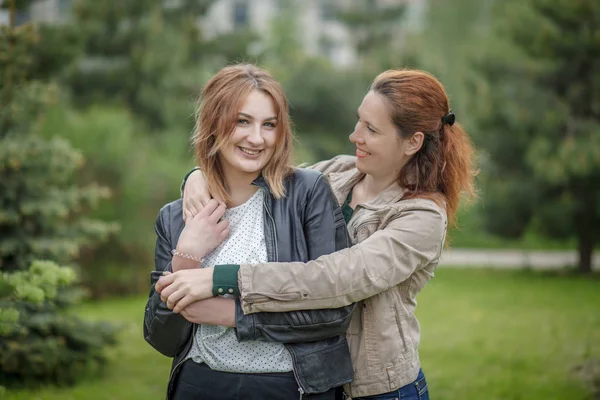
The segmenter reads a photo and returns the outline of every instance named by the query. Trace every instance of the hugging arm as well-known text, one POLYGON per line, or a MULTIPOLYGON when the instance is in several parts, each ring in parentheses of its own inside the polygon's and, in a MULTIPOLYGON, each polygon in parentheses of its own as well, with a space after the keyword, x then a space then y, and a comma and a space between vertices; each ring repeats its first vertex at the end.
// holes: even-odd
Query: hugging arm
MULTIPOLYGON (((236 299, 236 328, 238 340, 262 340, 286 343, 314 341, 345 334, 347 328, 350 322, 354 304, 347 305, 343 307, 335 308, 294 311, 278 313, 257 313, 244 315, 239 299, 236 299)), ((350 241, 341 210, 325 178, 321 175, 315 183, 303 209, 304 231, 309 259, 315 260, 319 257, 349 247, 350 241)))
POLYGON ((407 200, 401 202, 401 209, 395 219, 389 222, 385 228, 374 233, 363 241, 350 248, 304 263, 293 262, 287 263, 268 263, 256 265, 241 265, 239 272, 239 283, 244 313, 265 312, 277 312, 306 309, 341 307, 374 296, 395 286, 409 278, 415 270, 428 265, 439 258, 446 231, 446 214, 433 201, 429 202, 407 200))

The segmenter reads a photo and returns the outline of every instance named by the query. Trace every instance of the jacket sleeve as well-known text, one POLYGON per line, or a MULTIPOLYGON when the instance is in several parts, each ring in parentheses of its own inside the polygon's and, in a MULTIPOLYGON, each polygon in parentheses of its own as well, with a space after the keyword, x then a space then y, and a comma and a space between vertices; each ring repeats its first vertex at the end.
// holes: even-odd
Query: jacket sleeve
POLYGON ((271 312, 310 309, 335 308, 368 298, 385 291, 408 279, 414 271, 439 259, 446 231, 446 215, 434 202, 420 199, 401 201, 402 207, 391 221, 383 228, 351 248, 327 255, 306 263, 270 263, 255 265, 241 265, 239 273, 239 285, 244 313, 271 312))
POLYGON ((155 251, 155 271, 151 271, 151 288, 145 311, 144 322, 144 338, 151 346, 164 355, 170 357, 175 357, 186 344, 191 334, 192 324, 180 315, 172 312, 161 299, 159 293, 155 292, 154 286, 165 270, 172 271, 171 262, 172 256, 169 250, 173 248, 168 228, 170 210, 169 206, 165 206, 160 212, 155 225, 155 229, 157 236, 155 251))
MULTIPOLYGON (((275 313, 257 313, 244 316, 239 299, 236 303, 236 329, 238 341, 255 340, 272 341, 284 343, 305 342, 320 340, 344 334, 349 325, 354 308, 354 304, 349 304, 339 308, 321 309, 275 313)), ((323 255, 347 248, 350 241, 343 215, 327 181, 320 175, 311 190, 303 211, 304 231, 309 259, 314 260, 323 255)))
POLYGON ((320 161, 314 164, 310 165, 306 163, 300 165, 299 167, 318 171, 322 173, 327 176, 329 173, 338 172, 342 172, 355 167, 355 162, 356 156, 344 155, 338 155, 331 159, 327 160, 320 161))

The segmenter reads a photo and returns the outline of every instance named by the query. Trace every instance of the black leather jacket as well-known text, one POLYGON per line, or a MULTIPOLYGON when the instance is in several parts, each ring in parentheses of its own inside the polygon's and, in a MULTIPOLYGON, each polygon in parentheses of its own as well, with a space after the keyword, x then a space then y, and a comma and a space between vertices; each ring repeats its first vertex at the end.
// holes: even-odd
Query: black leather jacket
MULTIPOLYGON (((310 394, 323 392, 351 381, 353 372, 345 333, 350 321, 354 305, 336 309, 297 311, 281 313, 257 313, 244 316, 238 299, 236 303, 236 333, 239 341, 260 340, 284 343, 292 356, 294 374, 299 385, 299 392, 310 394)), ((264 226, 268 261, 308 261, 350 246, 350 241, 342 213, 328 183, 320 172, 297 168, 285 181, 286 196, 277 200, 270 194, 266 182, 260 177, 253 182, 264 192, 264 226)), ((171 270, 171 251, 176 245, 184 226, 182 215, 182 199, 164 206, 160 211, 155 226, 157 237, 155 256, 156 270, 151 273, 151 288, 144 319, 144 336, 146 341, 165 356, 174 358, 168 385, 167 400, 172 393, 174 381, 179 367, 192 345, 193 324, 169 310, 154 289, 154 285, 164 270, 171 270)))

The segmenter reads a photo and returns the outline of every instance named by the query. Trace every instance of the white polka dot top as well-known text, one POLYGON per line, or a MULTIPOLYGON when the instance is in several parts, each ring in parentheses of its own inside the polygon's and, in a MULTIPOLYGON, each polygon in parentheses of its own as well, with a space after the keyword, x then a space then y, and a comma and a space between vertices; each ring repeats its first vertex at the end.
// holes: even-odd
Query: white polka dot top
MULTIPOLYGON (((205 362, 211 369, 226 372, 250 373, 288 372, 292 370, 292 361, 291 356, 283 344, 257 341, 238 342, 233 328, 220 326, 194 325, 194 341, 191 349, 186 359, 190 358, 199 363, 205 362)), ((251 264, 268 262, 264 232, 263 209, 263 192, 260 188, 249 200, 239 206, 226 210, 225 217, 229 220, 230 233, 227 239, 205 258, 202 267, 220 264, 251 264)))

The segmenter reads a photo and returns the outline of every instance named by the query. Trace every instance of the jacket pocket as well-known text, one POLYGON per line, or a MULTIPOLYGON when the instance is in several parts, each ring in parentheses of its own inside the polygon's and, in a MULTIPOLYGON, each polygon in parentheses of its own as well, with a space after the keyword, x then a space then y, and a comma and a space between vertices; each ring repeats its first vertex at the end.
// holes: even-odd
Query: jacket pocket
POLYGON ((410 336, 410 332, 405 318, 399 306, 396 302, 392 302, 392 310, 397 329, 399 340, 396 342, 400 344, 399 353, 403 355, 411 352, 412 348, 412 340, 410 336))

